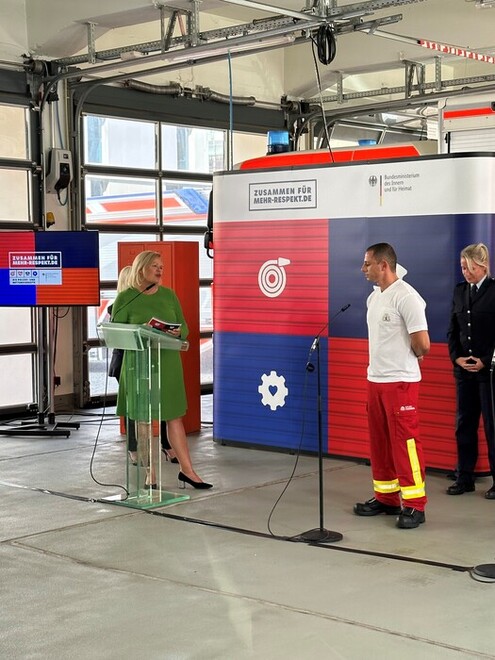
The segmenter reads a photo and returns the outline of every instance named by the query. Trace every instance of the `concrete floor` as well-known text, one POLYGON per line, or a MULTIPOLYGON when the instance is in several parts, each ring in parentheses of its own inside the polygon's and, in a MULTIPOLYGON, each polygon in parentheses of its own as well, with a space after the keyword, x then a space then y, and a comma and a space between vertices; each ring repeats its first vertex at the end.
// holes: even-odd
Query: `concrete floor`
MULTIPOLYGON (((381 660, 495 658, 495 584, 475 581, 469 569, 475 565, 495 563, 495 502, 482 498, 490 480, 479 479, 476 492, 453 498, 444 495, 448 482, 443 474, 428 475, 427 523, 416 530, 398 530, 393 517, 360 518, 352 514, 353 503, 370 497, 370 468, 352 461, 324 460, 324 528, 343 533, 343 541, 322 547, 282 540, 319 526, 317 458, 301 457, 292 481, 270 518, 271 537, 267 528, 268 518, 292 471, 295 456, 219 445, 212 441, 211 425, 189 439, 197 471, 215 486, 211 491, 186 490, 191 500, 151 511, 134 510, 99 501, 120 492, 118 486, 102 486, 92 480, 90 465, 95 438, 99 435, 91 472, 100 484, 125 484, 125 449, 115 420, 92 413, 78 417, 82 425, 67 438, 13 437, 0 435, 0 658, 5 659, 169 659, 173 660, 312 659, 381 660)), ((176 465, 163 464, 163 478, 168 489, 176 490, 176 465)))

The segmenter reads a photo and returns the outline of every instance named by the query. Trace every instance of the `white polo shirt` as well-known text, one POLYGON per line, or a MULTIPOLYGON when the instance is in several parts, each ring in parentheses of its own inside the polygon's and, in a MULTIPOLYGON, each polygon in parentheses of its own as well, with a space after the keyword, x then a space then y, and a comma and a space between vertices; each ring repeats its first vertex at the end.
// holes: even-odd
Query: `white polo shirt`
POLYGON ((413 287, 399 279, 382 291, 377 286, 367 299, 367 318, 369 337, 369 353, 368 380, 372 382, 416 382, 421 380, 421 373, 417 359, 411 347, 410 334, 428 329, 425 312, 426 303, 413 287))

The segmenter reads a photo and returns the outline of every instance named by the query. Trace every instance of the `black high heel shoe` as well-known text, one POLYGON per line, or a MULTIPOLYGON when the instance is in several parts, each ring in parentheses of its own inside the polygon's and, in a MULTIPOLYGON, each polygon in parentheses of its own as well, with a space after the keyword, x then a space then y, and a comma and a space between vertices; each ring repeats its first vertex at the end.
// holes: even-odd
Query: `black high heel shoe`
POLYGON ((169 450, 163 447, 162 447, 161 451, 162 451, 165 457, 166 461, 170 461, 171 463, 178 464, 179 462, 178 458, 174 456, 175 457, 171 457, 169 454, 169 450))
POLYGON ((190 485, 196 489, 210 489, 214 485, 206 482, 198 482, 193 480, 185 475, 180 471, 178 474, 179 489, 180 488, 184 489, 186 483, 190 485))

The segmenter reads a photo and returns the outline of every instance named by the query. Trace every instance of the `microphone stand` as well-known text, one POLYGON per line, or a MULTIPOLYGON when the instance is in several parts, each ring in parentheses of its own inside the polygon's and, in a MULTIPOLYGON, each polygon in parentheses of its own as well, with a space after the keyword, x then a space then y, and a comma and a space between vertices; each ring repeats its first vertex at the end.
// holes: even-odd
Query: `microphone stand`
MULTIPOLYGON (((339 541, 343 539, 343 535, 338 532, 327 530, 324 526, 324 500, 323 445, 322 422, 321 370, 320 353, 320 341, 321 335, 326 328, 329 327, 336 318, 350 307, 350 303, 341 307, 338 311, 318 333, 315 337, 310 350, 310 356, 316 349, 317 387, 317 426, 318 448, 318 468, 319 502, 319 527, 302 533, 291 540, 300 542, 317 543, 331 543, 339 541)), ((306 368, 309 372, 313 372, 315 369, 314 365, 308 361, 306 368)))
MULTIPOLYGON (((331 543, 339 541, 343 539, 343 535, 338 532, 327 530, 324 526, 324 491, 323 468, 323 449, 322 426, 321 387, 320 358, 320 332, 315 338, 313 343, 312 350, 316 350, 317 376, 317 426, 318 448, 318 473, 319 495, 319 527, 302 533, 294 538, 295 541, 314 543, 331 543)), ((307 368, 309 372, 315 369, 312 364, 308 363, 307 368)))

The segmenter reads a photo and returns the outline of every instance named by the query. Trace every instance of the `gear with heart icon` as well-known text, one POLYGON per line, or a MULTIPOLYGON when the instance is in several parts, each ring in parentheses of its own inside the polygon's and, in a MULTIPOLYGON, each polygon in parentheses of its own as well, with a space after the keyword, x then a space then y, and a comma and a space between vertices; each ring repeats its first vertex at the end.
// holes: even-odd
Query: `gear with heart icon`
POLYGON ((258 387, 258 391, 262 396, 261 402, 265 406, 269 406, 272 411, 276 411, 277 407, 281 407, 285 405, 285 400, 289 392, 285 384, 285 378, 282 376, 277 374, 277 372, 272 370, 269 375, 263 374, 261 377, 262 384, 258 387))

